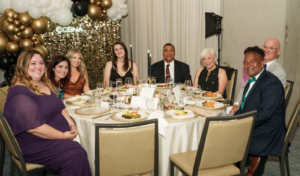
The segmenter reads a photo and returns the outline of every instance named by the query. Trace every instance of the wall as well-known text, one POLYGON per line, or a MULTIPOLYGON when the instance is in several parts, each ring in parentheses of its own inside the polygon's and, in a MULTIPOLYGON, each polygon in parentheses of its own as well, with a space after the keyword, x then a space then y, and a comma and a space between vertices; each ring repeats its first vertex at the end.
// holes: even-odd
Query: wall
POLYGON ((300 92, 300 68, 299 70, 300 62, 300 52, 299 48, 300 44, 300 37, 299 33, 300 29, 300 22, 299 18, 300 14, 300 0, 288 0, 286 11, 287 11, 286 18, 286 24, 284 47, 284 51, 285 51, 283 55, 284 60, 283 67, 285 68, 287 75, 287 79, 295 82, 291 97, 289 102, 288 107, 286 114, 288 118, 290 117, 293 110, 299 98, 300 92))

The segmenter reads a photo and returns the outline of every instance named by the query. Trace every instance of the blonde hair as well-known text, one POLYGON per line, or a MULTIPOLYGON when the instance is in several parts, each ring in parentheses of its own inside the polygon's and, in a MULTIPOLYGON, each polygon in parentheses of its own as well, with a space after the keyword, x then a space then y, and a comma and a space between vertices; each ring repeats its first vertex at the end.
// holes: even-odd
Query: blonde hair
MULTIPOLYGON (((16 70, 13 76, 10 88, 14 86, 16 83, 20 83, 25 85, 25 86, 29 88, 29 90, 38 95, 44 95, 44 93, 40 92, 38 86, 34 85, 32 78, 28 73, 28 68, 31 60, 34 55, 35 54, 36 54, 40 55, 43 59, 43 60, 45 64, 44 58, 43 58, 41 53, 36 50, 31 50, 26 50, 22 51, 18 58, 18 60, 16 66, 16 70)), ((40 81, 46 85, 51 91, 57 95, 58 95, 56 91, 54 86, 52 84, 47 75, 49 74, 47 74, 46 65, 45 68, 44 73, 40 81)))
POLYGON ((84 61, 84 59, 82 53, 81 54, 80 50, 76 49, 69 49, 66 55, 66 56, 70 61, 70 63, 72 58, 77 52, 80 55, 81 61, 80 65, 77 68, 80 73, 80 75, 84 83, 84 85, 86 81, 84 76, 85 76, 87 70, 86 66, 83 61, 84 61))

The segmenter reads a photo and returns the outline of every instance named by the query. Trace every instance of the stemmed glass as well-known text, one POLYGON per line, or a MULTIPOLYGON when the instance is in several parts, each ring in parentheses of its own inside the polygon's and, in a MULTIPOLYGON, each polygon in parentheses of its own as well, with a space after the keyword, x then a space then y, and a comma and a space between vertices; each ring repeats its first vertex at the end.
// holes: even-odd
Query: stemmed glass
POLYGON ((101 92, 98 90, 93 90, 92 93, 93 93, 93 97, 97 104, 98 104, 98 103, 101 99, 101 92))
POLYGON ((185 83, 185 87, 186 85, 185 90, 188 98, 191 98, 192 96, 192 84, 191 80, 186 80, 185 83))
POLYGON ((156 78, 155 77, 151 77, 151 88, 155 88, 156 84, 156 78))
POLYGON ((114 107, 116 107, 116 99, 118 98, 118 94, 117 93, 113 93, 109 95, 113 102, 114 107))
POLYGON ((168 79, 167 77, 167 84, 170 90, 172 88, 174 84, 173 79, 169 77, 168 79))
POLYGON ((150 108, 150 112, 151 111, 154 105, 155 104, 154 99, 150 98, 152 99, 146 99, 146 106, 149 110, 150 108))
POLYGON ((110 81, 106 81, 104 87, 107 92, 106 99, 106 101, 108 101, 108 97, 112 91, 112 82, 110 81))
POLYGON ((188 97, 186 93, 181 93, 180 95, 179 102, 178 106, 180 107, 184 107, 187 103, 188 99, 188 97))
POLYGON ((125 80, 125 85, 127 89, 131 88, 132 84, 132 78, 130 77, 126 77, 125 80))
POLYGON ((119 79, 116 79, 116 89, 120 91, 123 85, 122 79, 121 78, 117 78, 119 79))

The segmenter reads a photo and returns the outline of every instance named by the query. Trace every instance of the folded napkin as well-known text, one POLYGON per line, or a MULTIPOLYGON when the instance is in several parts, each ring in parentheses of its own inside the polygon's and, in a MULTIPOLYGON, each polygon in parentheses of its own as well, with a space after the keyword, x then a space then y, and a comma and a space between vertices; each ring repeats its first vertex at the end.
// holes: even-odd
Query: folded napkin
POLYGON ((164 112, 162 111, 155 111, 150 114, 148 119, 158 119, 158 128, 159 134, 161 134, 164 138, 165 136, 165 132, 167 127, 169 127, 169 123, 164 119, 164 112))
POLYGON ((129 109, 133 106, 126 104, 122 103, 117 106, 120 108, 125 109, 129 109))

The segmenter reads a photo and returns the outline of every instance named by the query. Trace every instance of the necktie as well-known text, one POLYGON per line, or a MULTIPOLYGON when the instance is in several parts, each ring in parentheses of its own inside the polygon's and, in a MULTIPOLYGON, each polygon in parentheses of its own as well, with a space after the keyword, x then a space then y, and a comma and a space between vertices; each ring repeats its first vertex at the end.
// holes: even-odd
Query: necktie
POLYGON ((166 77, 165 82, 167 83, 168 78, 170 78, 170 72, 169 68, 170 64, 167 64, 166 69, 166 77))
POLYGON ((267 65, 267 64, 264 64, 264 68, 266 71, 267 65))
MULTIPOLYGON (((245 89, 243 99, 241 105, 241 110, 243 111, 244 106, 246 98, 250 91, 253 86, 249 89, 247 96, 246 93, 248 88, 246 89, 245 89)), ((254 78, 248 78, 247 82, 248 80, 248 82, 245 88, 248 87, 251 85, 249 84, 256 81, 256 77, 252 77, 254 78)))

